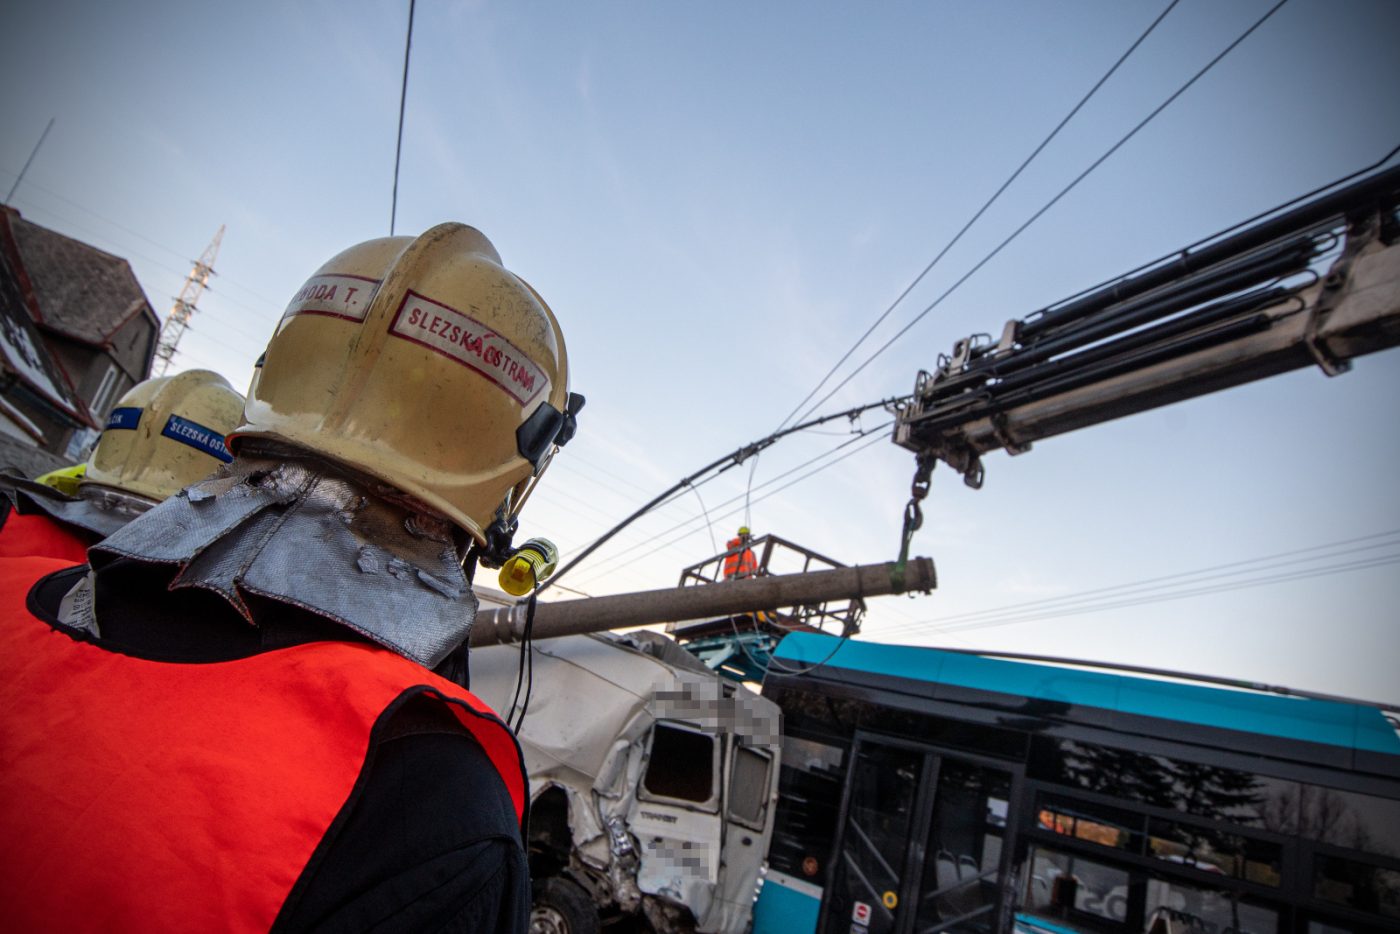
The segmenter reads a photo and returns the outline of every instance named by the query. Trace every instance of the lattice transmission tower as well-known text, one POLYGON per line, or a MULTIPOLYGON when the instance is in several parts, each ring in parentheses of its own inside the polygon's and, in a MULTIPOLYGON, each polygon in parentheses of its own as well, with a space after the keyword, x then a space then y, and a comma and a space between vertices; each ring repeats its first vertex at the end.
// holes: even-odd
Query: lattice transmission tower
POLYGON ((215 274, 213 267, 226 227, 222 225, 202 255, 194 264, 161 329, 152 366, 153 376, 164 376, 169 368, 177 351, 179 340, 188 327, 190 319, 196 310, 197 301, 208 285, 209 277, 215 274))

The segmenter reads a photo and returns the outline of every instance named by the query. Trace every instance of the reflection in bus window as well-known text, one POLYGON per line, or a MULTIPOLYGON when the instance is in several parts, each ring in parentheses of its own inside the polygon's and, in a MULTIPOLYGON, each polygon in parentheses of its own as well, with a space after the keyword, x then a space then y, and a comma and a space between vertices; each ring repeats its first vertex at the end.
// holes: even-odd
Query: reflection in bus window
POLYGON ((1356 934, 1355 929, 1317 921, 1310 921, 1307 928, 1307 934, 1356 934))
POLYGON ((1248 838, 1186 823, 1151 818, 1149 822, 1148 853, 1164 861, 1195 868, 1203 871, 1241 878, 1260 884, 1277 887, 1281 882, 1282 848, 1280 844, 1248 838))
POLYGON ((1126 871, 1068 854, 1037 847, 1032 850, 1031 871, 1022 907, 1044 914, 1069 919, 1077 912, 1111 921, 1122 921, 1127 917, 1129 876, 1126 871))
POLYGON ((1149 931, 1158 918, 1170 920, 1172 930, 1199 930, 1205 932, 1233 932, 1237 934, 1276 934, 1279 925, 1276 911, 1246 902, 1236 893, 1207 889, 1184 883, 1153 878, 1146 882, 1146 909, 1149 931))
POLYGON ((770 865, 776 870, 804 880, 824 880, 826 873, 826 862, 834 842, 845 774, 843 749, 789 735, 782 739, 779 797, 782 804, 777 811, 769 854, 770 865))
POLYGON ((1217 765, 1208 765, 1156 755, 1074 741, 1040 738, 1035 742, 1032 776, 1043 780, 1181 812, 1198 817, 1289 834, 1296 833, 1301 794, 1299 784, 1217 765))
POLYGON ((914 806, 923 760, 922 752, 871 742, 860 745, 851 772, 848 812, 840 853, 833 868, 832 895, 826 925, 826 934, 847 934, 855 910, 864 916, 868 934, 887 934, 895 928, 895 907, 885 899, 884 893, 902 891, 904 860, 914 815, 914 806))
POLYGON ((1143 816, 1126 811, 1088 802, 1043 798, 1036 817, 1040 827, 1059 834, 1118 849, 1134 848, 1134 833, 1141 834, 1143 816))
POLYGON ((1400 918, 1400 871, 1335 857, 1320 856, 1316 858, 1314 877, 1314 894, 1319 898, 1329 902, 1379 914, 1391 918, 1400 918))
POLYGON ((930 821, 914 930, 937 930, 957 934, 992 931, 995 926, 999 892, 997 881, 1011 787, 1009 772, 944 757, 939 764, 933 810, 930 821))
POLYGON ((1386 856, 1400 856, 1400 801, 1314 786, 1302 786, 1299 804, 1303 834, 1330 844, 1386 856))

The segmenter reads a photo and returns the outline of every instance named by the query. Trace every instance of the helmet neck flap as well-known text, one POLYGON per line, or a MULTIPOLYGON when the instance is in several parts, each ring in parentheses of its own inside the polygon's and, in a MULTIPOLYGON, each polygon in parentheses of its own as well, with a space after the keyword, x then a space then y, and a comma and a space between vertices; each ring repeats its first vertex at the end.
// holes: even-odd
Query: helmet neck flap
POLYGON ((266 441, 246 444, 235 462, 214 476, 180 492, 93 548, 90 558, 98 575, 117 558, 174 566, 170 590, 194 587, 217 593, 251 624, 260 625, 259 597, 319 615, 432 669, 466 643, 478 604, 460 562, 466 539, 451 523, 378 481, 305 452, 266 441))

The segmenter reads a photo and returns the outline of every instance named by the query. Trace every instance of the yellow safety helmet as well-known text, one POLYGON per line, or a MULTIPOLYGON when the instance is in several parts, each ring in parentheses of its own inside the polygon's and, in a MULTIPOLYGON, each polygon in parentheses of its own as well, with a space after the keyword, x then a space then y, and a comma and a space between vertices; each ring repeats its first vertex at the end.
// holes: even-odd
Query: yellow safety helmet
POLYGON ((159 502, 214 472, 219 466, 232 460, 223 439, 240 421, 244 399, 222 376, 207 370, 189 370, 173 376, 155 378, 139 383, 118 401, 88 461, 79 488, 92 484, 114 488, 159 502))
POLYGON ((564 337, 550 309, 527 283, 503 267, 495 248, 480 231, 462 224, 446 222, 419 236, 378 238, 351 247, 325 263, 291 299, 254 377, 241 425, 229 436, 236 452, 245 439, 262 438, 292 443, 382 480, 444 515, 483 545, 493 547, 513 531, 514 517, 555 451, 572 436, 582 397, 570 394, 564 337))
POLYGON ((747 536, 751 534, 749 527, 745 525, 746 526, 740 526, 737 533, 740 536, 747 536))

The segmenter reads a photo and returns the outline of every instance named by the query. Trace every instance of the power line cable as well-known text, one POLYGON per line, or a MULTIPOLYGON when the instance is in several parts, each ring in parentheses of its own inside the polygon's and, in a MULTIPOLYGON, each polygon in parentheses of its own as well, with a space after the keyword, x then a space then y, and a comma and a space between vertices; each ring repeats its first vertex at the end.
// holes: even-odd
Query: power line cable
MULTIPOLYGON (((189 272, 174 269, 146 255, 122 246, 109 236, 77 222, 45 206, 37 204, 28 196, 22 196, 18 200, 59 221, 69 229, 79 231, 99 242, 110 244, 122 254, 119 258, 127 261, 131 258, 140 259, 184 281, 189 272)), ((202 321, 216 323, 230 332, 252 340, 260 353, 270 336, 271 321, 268 334, 259 335, 210 313, 205 310, 201 316, 202 321)), ((261 314, 222 292, 209 287, 207 291, 215 296, 215 302, 227 302, 250 311, 261 314)))
MULTIPOLYGON (((696 523, 700 517, 693 515, 670 527, 637 540, 629 547, 611 556, 600 564, 595 570, 601 573, 603 569, 624 559, 636 552, 645 548, 654 547, 657 539, 662 538, 696 523)), ((871 433, 881 431, 894 423, 890 421, 874 428, 851 436, 845 441, 773 477, 754 488, 760 490, 815 463, 833 455, 871 433)), ((739 494, 719 503, 716 508, 722 508, 745 498, 745 494, 739 494)), ((667 547, 699 531, 698 527, 688 532, 662 547, 667 547)))
POLYGON ((1069 605, 1112 595, 1112 599, 1173 586, 1189 585, 1222 577, 1251 574, 1299 563, 1331 559, 1367 550, 1390 547, 1400 543, 1394 540, 1400 535, 1400 528, 1388 531, 1226 563, 1043 599, 1027 601, 921 621, 910 621, 910 625, 895 627, 895 631, 925 627, 932 624, 961 623, 1008 616, 1020 616, 1032 611, 1063 609, 1069 605))
MULTIPOLYGON (((883 436, 876 436, 865 444, 830 462, 822 465, 780 487, 753 500, 755 502, 760 502, 812 477, 822 472, 884 440, 883 436)), ((697 533, 700 529, 693 529, 655 547, 660 548, 669 548, 697 533)), ((728 518, 739 513, 743 507, 737 507, 729 512, 720 514, 716 519, 728 518)), ((585 583, 598 580, 603 574, 596 575, 585 579, 585 583)))
POLYGON ((1237 47, 1289 1, 1279 0, 1267 12, 1151 112, 1043 206, 957 280, 808 410, 808 414, 822 405, 840 390, 934 309, 1071 191, 1237 47))
MULTIPOLYGON (((968 623, 947 628, 951 632, 965 632, 979 629, 1050 620, 1116 609, 1125 609, 1151 604, 1263 586, 1311 579, 1317 577, 1387 566, 1400 563, 1400 553, 1368 559, 1348 562, 1284 574, 1255 578, 1193 589, 1183 589, 1122 601, 1107 601, 1085 606, 968 623)), ((934 626, 929 631, 941 632, 943 628, 934 626)))
POLYGON ((1068 304, 1120 281, 1134 277, 1150 269, 1169 263, 1178 262, 1180 258, 1213 242, 1222 240, 1270 217, 1287 211, 1328 192, 1346 185, 1380 169, 1400 154, 1399 144, 1378 160, 1347 175, 1329 182, 1279 205, 1270 208, 1163 257, 1147 262, 1112 279, 1090 287, 1057 302, 1044 311, 1068 304))
POLYGON ((695 495, 700 504, 701 508, 710 537, 712 549, 718 552, 718 545, 714 533, 713 524, 710 519, 708 511, 698 489, 693 486, 687 485, 695 495))
POLYGON ((55 118, 51 117, 40 137, 17 176, 5 199, 6 204, 12 202, 16 191, 19 187, 24 177, 55 122, 55 118))
POLYGON ((406 101, 406 94, 409 71, 415 0, 410 0, 406 40, 399 115, 391 206, 391 215, 390 236, 394 235, 395 229, 398 187, 406 101))
POLYGON ((870 409, 895 405, 908 400, 908 396, 887 398, 816 418, 770 434, 729 453, 679 481, 644 505, 602 535, 562 568, 542 586, 541 590, 546 589, 630 524, 679 492, 703 478, 712 478, 742 464, 746 460, 789 435, 843 417, 852 418, 870 409))
POLYGON ((846 351, 778 427, 783 428, 887 318, 997 200, 1087 103, 1175 7, 1180 0, 1172 0, 1169 4, 1050 132, 909 284, 864 333, 846 351))
MULTIPOLYGON (((93 210, 76 201, 38 183, 31 181, 26 184, 26 189, 38 190, 69 205, 90 216, 122 231, 187 263, 194 263, 186 253, 156 241, 125 225, 93 210)), ((280 308, 283 303, 268 298, 240 281, 222 272, 218 274, 221 285, 231 285, 242 290, 272 308, 280 308)), ((30 204, 43 210, 51 210, 27 198, 30 204)), ((16 174, 11 169, 0 167, 0 171, 10 175, 16 174)), ((148 262, 157 262, 146 258, 148 262)), ((184 273, 177 273, 183 277, 184 273)))

